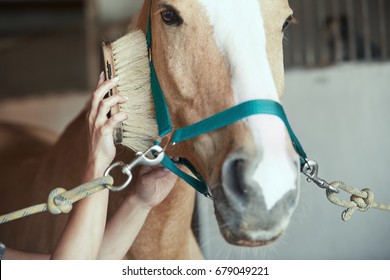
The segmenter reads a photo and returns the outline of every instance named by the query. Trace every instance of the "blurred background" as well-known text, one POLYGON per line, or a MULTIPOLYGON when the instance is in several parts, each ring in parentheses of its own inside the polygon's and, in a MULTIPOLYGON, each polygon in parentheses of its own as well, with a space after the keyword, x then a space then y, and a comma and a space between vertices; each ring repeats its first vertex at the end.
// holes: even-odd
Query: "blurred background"
MULTIPOLYGON (((359 188, 370 187, 376 195, 378 202, 390 203, 390 187, 387 168, 390 150, 387 146, 390 142, 390 114, 387 106, 390 102, 389 82, 390 74, 390 0, 289 0, 298 22, 287 30, 285 42, 286 89, 283 103, 291 124, 309 156, 320 163, 320 175, 329 181, 342 180, 359 188)), ((143 0, 0 0, 0 120, 44 126, 59 133, 81 110, 95 85, 100 71, 100 42, 114 40, 125 34, 131 19, 143 0)), ((206 258, 213 259, 390 259, 390 212, 375 210, 365 213, 358 213, 348 222, 342 222, 340 216, 343 209, 331 205, 326 199, 324 191, 305 181, 302 176, 300 204, 286 233, 273 245, 260 248, 240 248, 228 245, 222 239, 216 226, 211 202, 199 196, 197 215, 199 240, 206 258)))

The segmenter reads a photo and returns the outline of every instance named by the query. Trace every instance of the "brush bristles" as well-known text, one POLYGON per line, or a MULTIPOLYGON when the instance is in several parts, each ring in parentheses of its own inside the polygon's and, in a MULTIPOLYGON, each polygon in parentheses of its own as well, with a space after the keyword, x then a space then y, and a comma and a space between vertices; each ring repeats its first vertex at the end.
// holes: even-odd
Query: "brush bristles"
POLYGON ((150 82, 150 71, 145 34, 141 31, 134 31, 114 42, 112 46, 116 76, 119 77, 118 90, 119 94, 128 98, 128 101, 120 106, 120 111, 128 113, 128 119, 122 123, 123 133, 123 137, 122 144, 136 151, 144 152, 151 147, 158 136, 158 131, 156 122, 150 82))

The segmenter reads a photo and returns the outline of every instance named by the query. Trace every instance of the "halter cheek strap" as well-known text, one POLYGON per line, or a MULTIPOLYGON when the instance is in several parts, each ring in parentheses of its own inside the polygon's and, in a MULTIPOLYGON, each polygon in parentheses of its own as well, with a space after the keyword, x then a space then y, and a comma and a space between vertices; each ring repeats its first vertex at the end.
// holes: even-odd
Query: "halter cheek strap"
MULTIPOLYGON (((225 127, 251 116, 261 114, 273 115, 279 117, 285 124, 295 149, 300 157, 301 165, 301 171, 305 165, 307 156, 301 145, 292 130, 282 106, 277 102, 270 100, 253 100, 242 103, 189 126, 174 130, 172 125, 167 104, 162 90, 157 77, 151 54, 152 46, 151 11, 149 14, 146 38, 149 52, 151 79, 151 86, 160 138, 163 138, 173 131, 171 142, 173 145, 225 127)), ((175 162, 165 155, 162 165, 177 175, 205 196, 210 197, 211 195, 205 182, 199 173, 189 161, 185 159, 181 159, 175 162), (186 166, 194 175, 194 177, 187 174, 177 167, 177 163, 186 166)))

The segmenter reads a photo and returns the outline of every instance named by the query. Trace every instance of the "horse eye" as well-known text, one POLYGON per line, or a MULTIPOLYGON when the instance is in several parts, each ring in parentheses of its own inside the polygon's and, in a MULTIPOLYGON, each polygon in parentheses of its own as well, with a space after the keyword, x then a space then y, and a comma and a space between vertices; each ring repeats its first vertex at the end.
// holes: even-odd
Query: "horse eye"
POLYGON ((283 32, 287 30, 287 29, 290 25, 290 24, 293 20, 293 16, 290 15, 286 20, 284 24, 283 25, 282 30, 283 32))
POLYGON ((167 9, 161 12, 161 16, 164 22, 168 25, 176 25, 178 26, 182 24, 183 23, 183 19, 177 14, 177 12, 172 9, 167 9))

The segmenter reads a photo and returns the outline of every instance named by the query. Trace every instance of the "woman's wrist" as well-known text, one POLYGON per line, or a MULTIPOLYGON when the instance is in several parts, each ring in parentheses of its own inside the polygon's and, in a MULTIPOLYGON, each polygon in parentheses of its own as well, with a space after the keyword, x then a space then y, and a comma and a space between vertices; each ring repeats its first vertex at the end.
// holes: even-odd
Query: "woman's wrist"
POLYGON ((127 207, 129 207, 131 209, 136 209, 143 212, 143 213, 147 214, 154 208, 147 203, 142 200, 137 194, 132 194, 134 195, 130 195, 127 200, 127 207))
POLYGON ((103 176, 105 171, 108 166, 103 167, 96 161, 90 161, 87 165, 84 174, 84 178, 86 181, 98 178, 103 176))

